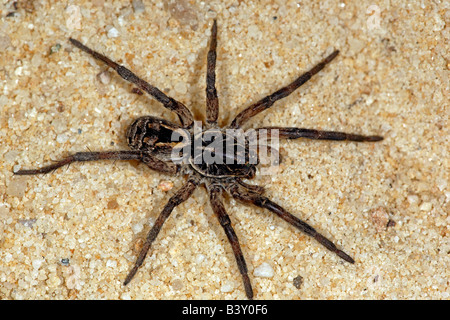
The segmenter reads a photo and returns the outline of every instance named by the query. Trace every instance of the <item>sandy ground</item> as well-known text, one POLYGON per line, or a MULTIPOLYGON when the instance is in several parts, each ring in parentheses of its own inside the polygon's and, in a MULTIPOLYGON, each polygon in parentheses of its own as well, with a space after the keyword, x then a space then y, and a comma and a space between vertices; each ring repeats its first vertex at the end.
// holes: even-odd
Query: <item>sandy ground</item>
POLYGON ((126 150, 125 130, 135 117, 152 114, 176 121, 176 117, 151 98, 133 93, 133 87, 102 64, 70 45, 68 37, 75 38, 128 67, 160 89, 189 106, 198 120, 204 119, 206 57, 212 20, 219 19, 217 82, 221 109, 220 124, 227 125, 240 110, 291 81, 335 49, 342 52, 333 62, 300 89, 253 119, 247 128, 271 125, 296 126, 385 136, 384 141, 376 143, 335 142, 302 140, 281 142, 282 163, 277 174, 257 176, 253 182, 266 187, 266 195, 322 232, 357 261, 354 265, 345 262, 270 213, 226 198, 225 204, 243 248, 257 299, 446 299, 450 298, 449 175, 449 3, 429 1, 179 1, 177 6, 169 1, 41 1, 3 1, 0 7, 0 177, 0 299, 245 299, 242 283, 229 243, 211 210, 203 187, 172 213, 135 279, 125 288, 122 283, 135 258, 143 237, 170 195, 183 184, 184 178, 157 173, 136 162, 116 161, 76 164, 44 176, 13 177, 13 171, 45 165, 78 151, 126 150))

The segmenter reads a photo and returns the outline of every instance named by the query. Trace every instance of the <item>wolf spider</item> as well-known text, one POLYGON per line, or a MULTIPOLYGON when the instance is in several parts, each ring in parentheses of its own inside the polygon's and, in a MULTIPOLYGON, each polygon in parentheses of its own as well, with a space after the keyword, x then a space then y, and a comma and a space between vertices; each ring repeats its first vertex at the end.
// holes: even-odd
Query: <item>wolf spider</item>
MULTIPOLYGON (((257 163, 250 163, 247 157, 245 163, 238 164, 194 163, 192 156, 184 164, 173 161, 169 155, 174 148, 171 139, 172 134, 181 129, 186 131, 190 138, 194 138, 194 119, 190 110, 182 103, 168 96, 158 89, 140 78, 131 71, 74 39, 70 38, 70 42, 76 47, 105 63, 114 70, 125 80, 132 83, 141 91, 148 93, 165 107, 178 115, 181 125, 153 116, 143 116, 134 121, 128 128, 126 137, 131 150, 117 151, 79 152, 53 164, 37 169, 16 171, 15 175, 28 175, 45 174, 65 165, 77 162, 103 160, 139 160, 154 170, 170 174, 187 175, 187 182, 168 201, 149 232, 134 265, 124 281, 124 286, 130 282, 142 264, 150 248, 170 214, 176 207, 188 199, 199 185, 203 185, 208 193, 211 206, 231 245, 243 282, 246 295, 249 299, 253 299, 253 291, 244 257, 238 239, 222 201, 222 194, 226 192, 239 201, 267 209, 317 241, 342 259, 350 263, 355 263, 354 259, 309 225, 263 195, 263 187, 248 184, 243 180, 255 177, 257 163)), ((277 101, 289 95, 320 71, 338 55, 340 51, 336 50, 311 69, 301 75, 291 83, 258 101, 240 112, 228 126, 224 128, 218 126, 219 103, 215 82, 217 36, 217 24, 215 20, 212 26, 210 43, 207 58, 206 91, 206 130, 201 132, 200 137, 202 141, 200 148, 202 152, 207 150, 203 136, 209 129, 219 132, 224 141, 228 138, 225 129, 238 129, 254 116, 269 108, 277 101)), ((345 140, 361 142, 371 142, 383 140, 380 136, 370 136, 332 131, 326 131, 293 127, 264 127, 256 129, 258 133, 265 129, 270 134, 277 132, 280 138, 292 139, 303 138, 322 140, 345 140)), ((235 149, 231 154, 222 154, 223 159, 238 159, 235 149)), ((243 146, 246 156, 249 152, 247 140, 243 146)))

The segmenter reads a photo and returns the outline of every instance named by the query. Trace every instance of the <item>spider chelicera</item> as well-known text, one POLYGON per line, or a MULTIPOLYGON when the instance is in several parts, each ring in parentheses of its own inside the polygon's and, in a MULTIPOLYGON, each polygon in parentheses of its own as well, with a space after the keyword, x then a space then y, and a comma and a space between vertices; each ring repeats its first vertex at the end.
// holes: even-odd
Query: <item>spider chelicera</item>
MULTIPOLYGON (((219 111, 219 103, 215 83, 216 52, 217 42, 217 24, 215 20, 212 25, 210 45, 207 57, 206 96, 206 117, 205 130, 195 132, 194 119, 190 110, 183 104, 168 96, 158 89, 140 78, 131 71, 70 37, 70 43, 111 67, 124 79, 132 83, 141 91, 148 93, 165 107, 178 115, 181 125, 176 124, 161 118, 150 116, 143 116, 134 121, 127 130, 127 141, 131 150, 121 151, 79 152, 53 164, 37 169, 16 171, 15 175, 28 175, 45 174, 65 165, 75 162, 103 160, 139 160, 152 169, 160 172, 187 176, 187 182, 168 201, 149 232, 134 265, 124 281, 124 286, 129 283, 143 263, 148 252, 173 209, 188 199, 199 185, 203 185, 208 193, 211 206, 231 245, 243 282, 246 295, 249 299, 253 299, 253 291, 246 264, 238 239, 222 201, 222 194, 226 192, 236 199, 245 203, 250 203, 270 211, 311 237, 349 263, 354 263, 354 259, 309 225, 263 195, 264 189, 260 186, 248 184, 244 180, 251 179, 255 176, 258 160, 252 161, 248 137, 241 142, 229 137, 228 129, 239 129, 251 118, 270 107, 277 101, 289 95, 320 71, 338 55, 339 51, 334 51, 319 63, 286 86, 269 95, 241 111, 227 127, 221 129, 217 123, 219 111), (223 143, 231 141, 233 148, 222 153, 215 149, 211 152, 222 161, 210 162, 199 160, 194 156, 210 151, 207 136, 211 136, 212 131, 214 138, 208 140, 223 143), (200 139, 200 144, 187 144, 188 151, 192 151, 184 162, 173 158, 173 154, 180 154, 175 147, 181 143, 173 139, 175 133, 180 131, 192 141, 200 139), (235 161, 243 155, 244 162, 235 161)), ((293 127, 264 127, 255 129, 257 134, 266 132, 270 140, 276 133, 278 138, 292 139, 303 138, 322 140, 345 140, 361 142, 373 142, 383 140, 381 136, 370 136, 332 131, 326 131, 293 127)))

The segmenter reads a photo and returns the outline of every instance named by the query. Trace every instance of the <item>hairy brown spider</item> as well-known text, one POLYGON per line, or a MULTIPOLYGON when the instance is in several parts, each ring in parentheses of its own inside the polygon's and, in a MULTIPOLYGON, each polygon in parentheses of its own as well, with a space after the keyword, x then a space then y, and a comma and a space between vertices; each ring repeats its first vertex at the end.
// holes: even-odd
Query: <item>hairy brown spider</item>
MULTIPOLYGON (((199 185, 204 185, 209 195, 211 206, 231 245, 243 282, 246 294, 249 299, 253 298, 253 292, 246 264, 238 239, 222 201, 222 193, 227 192, 235 199, 267 209, 311 237, 349 263, 354 263, 354 259, 309 225, 263 195, 263 187, 247 184, 243 180, 254 178, 258 161, 252 161, 248 138, 242 144, 232 139, 234 144, 231 151, 222 152, 213 150, 221 161, 217 162, 197 161, 196 152, 201 155, 208 151, 207 134, 213 132, 215 141, 223 142, 231 140, 226 129, 238 129, 254 116, 269 108, 277 101, 289 95, 320 71, 339 54, 336 50, 311 69, 300 76, 291 83, 269 95, 245 109, 237 115, 228 127, 222 128, 218 127, 219 102, 215 84, 216 51, 217 43, 217 24, 214 20, 207 61, 206 90, 206 130, 195 132, 193 115, 187 107, 140 78, 129 70, 72 38, 69 39, 72 44, 97 59, 102 61, 112 68, 124 79, 136 85, 138 89, 149 94, 179 116, 181 126, 163 119, 151 116, 143 116, 134 121, 127 130, 127 140, 131 150, 121 151, 79 152, 53 164, 37 169, 16 171, 15 175, 28 175, 45 174, 65 165, 80 161, 111 160, 139 160, 154 170, 166 173, 187 175, 187 183, 171 197, 156 220, 150 231, 133 267, 124 281, 124 286, 130 282, 142 264, 152 244, 158 235, 164 223, 176 206, 187 200, 199 185), (176 161, 172 156, 179 153, 175 147, 180 142, 173 139, 174 134, 181 131, 194 143, 186 147, 195 154, 187 157, 184 162, 176 161), (237 148, 243 150, 244 163, 235 162, 240 156, 237 148), (200 139, 200 144, 195 146, 195 139, 200 139)), ((281 138, 291 139, 304 138, 322 140, 345 140, 361 142, 366 141, 372 142, 383 140, 381 136, 369 136, 332 131, 325 131, 292 127, 265 127, 256 129, 257 133, 264 131, 269 132, 269 140, 275 133, 281 138)))

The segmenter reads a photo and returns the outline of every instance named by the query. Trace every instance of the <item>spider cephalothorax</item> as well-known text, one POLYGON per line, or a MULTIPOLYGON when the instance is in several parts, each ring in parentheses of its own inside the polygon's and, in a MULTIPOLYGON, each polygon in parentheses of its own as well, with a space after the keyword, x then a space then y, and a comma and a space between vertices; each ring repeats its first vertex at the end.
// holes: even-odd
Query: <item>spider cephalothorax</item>
POLYGON ((127 130, 127 141, 131 150, 121 151, 79 152, 51 165, 38 169, 16 171, 16 175, 32 175, 50 172, 62 166, 79 161, 110 160, 139 160, 152 169, 162 172, 187 175, 187 183, 171 197, 156 220, 150 231, 133 267, 124 281, 125 285, 129 283, 143 262, 150 248, 173 209, 190 197, 197 186, 204 185, 208 193, 211 206, 231 245, 243 281, 246 294, 249 299, 253 298, 253 292, 246 264, 238 240, 222 202, 222 193, 226 192, 236 199, 269 210, 301 231, 315 239, 321 244, 347 262, 354 263, 353 259, 312 227, 263 195, 263 187, 248 184, 243 180, 254 178, 258 161, 259 144, 255 144, 252 139, 257 138, 264 133, 268 139, 290 139, 305 138, 322 140, 381 141, 382 137, 291 127, 267 127, 254 129, 253 138, 241 132, 236 133, 249 119, 272 106, 275 102, 289 95, 322 69, 338 55, 338 51, 334 51, 319 63, 286 86, 269 95, 240 112, 227 128, 219 128, 217 122, 219 111, 219 105, 215 82, 216 49, 217 43, 217 24, 214 20, 207 62, 206 93, 206 117, 205 130, 195 124, 192 114, 186 106, 172 98, 138 77, 134 73, 103 55, 87 47, 76 40, 70 39, 72 44, 113 68, 122 78, 134 84, 141 91, 146 92, 178 115, 181 125, 163 119, 151 116, 144 116, 134 121, 127 130))

